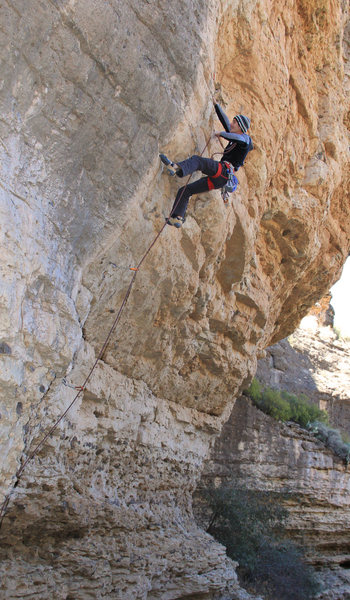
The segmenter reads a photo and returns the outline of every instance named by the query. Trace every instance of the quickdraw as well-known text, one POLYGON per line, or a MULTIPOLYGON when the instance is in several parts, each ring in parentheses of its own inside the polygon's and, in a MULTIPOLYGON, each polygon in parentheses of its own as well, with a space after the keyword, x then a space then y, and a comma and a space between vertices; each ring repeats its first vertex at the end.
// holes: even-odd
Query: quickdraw
POLYGON ((234 174, 234 170, 233 166, 229 163, 225 161, 224 163, 227 169, 227 182, 223 188, 221 188, 221 193, 224 204, 227 204, 229 200, 229 195, 234 192, 237 188, 238 184, 238 180, 234 174))
POLYGON ((76 386, 68 383, 65 377, 64 379, 63 377, 62 381, 63 385, 72 389, 77 390, 84 391, 85 389, 85 387, 83 386, 76 386))

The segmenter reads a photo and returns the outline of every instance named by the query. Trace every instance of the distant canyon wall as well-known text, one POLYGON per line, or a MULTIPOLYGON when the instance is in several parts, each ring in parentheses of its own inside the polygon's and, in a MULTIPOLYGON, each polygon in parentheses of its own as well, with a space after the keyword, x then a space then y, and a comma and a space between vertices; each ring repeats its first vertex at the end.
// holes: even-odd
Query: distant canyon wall
POLYGON ((350 474, 342 459, 338 457, 320 441, 300 426, 278 422, 255 407, 247 397, 241 396, 236 402, 233 410, 204 467, 200 487, 233 481, 249 488, 265 490, 288 495, 286 506, 288 512, 287 531, 293 540, 304 546, 311 561, 319 570, 324 586, 320 598, 330 600, 347 600, 350 592, 350 575, 348 570, 350 563, 349 543, 350 535, 350 474))
POLYGON ((256 376, 262 384, 298 395, 302 394, 328 413, 331 426, 335 427, 344 433, 350 434, 350 341, 340 337, 330 325, 323 325, 315 314, 311 313, 302 320, 299 328, 288 338, 266 349, 266 357, 259 360, 256 376))

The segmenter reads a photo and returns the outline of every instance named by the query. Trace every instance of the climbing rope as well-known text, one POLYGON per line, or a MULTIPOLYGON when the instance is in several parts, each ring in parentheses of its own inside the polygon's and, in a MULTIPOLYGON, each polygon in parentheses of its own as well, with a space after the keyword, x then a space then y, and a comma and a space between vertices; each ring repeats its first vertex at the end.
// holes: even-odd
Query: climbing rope
MULTIPOLYGON (((123 311, 127 303, 138 272, 148 255, 159 239, 167 224, 166 220, 162 227, 153 240, 143 255, 136 267, 129 267, 133 274, 116 316, 100 350, 89 372, 81 386, 70 386, 64 378, 63 384, 76 389, 76 394, 68 406, 30 453, 26 459, 16 472, 16 481, 12 489, 7 495, 0 509, 0 529, 1 529, 11 496, 16 488, 27 465, 37 454, 46 441, 54 432, 60 423, 65 417, 80 395, 85 389, 87 384, 91 377, 98 363, 103 357, 111 337, 119 322, 123 311)), ((173 212, 180 201, 190 181, 192 174, 190 174, 187 179, 181 194, 171 212, 173 212)), ((200 155, 201 157, 208 146, 211 137, 209 137, 200 155)))

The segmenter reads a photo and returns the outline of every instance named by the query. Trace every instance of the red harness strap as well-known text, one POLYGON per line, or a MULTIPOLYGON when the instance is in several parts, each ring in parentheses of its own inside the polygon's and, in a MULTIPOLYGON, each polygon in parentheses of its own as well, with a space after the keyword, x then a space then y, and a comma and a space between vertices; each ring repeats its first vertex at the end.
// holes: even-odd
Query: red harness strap
POLYGON ((215 178, 219 177, 222 173, 222 164, 220 161, 218 168, 218 170, 214 176, 211 176, 211 178, 215 178))
MULTIPOLYGON (((218 169, 215 175, 208 177, 208 185, 209 191, 210 191, 215 188, 214 184, 212 180, 220 176, 222 176, 226 178, 224 179, 229 179, 223 175, 222 174, 223 165, 220 161, 218 168, 218 169)), ((229 164, 227 163, 223 163, 227 166, 229 164)))

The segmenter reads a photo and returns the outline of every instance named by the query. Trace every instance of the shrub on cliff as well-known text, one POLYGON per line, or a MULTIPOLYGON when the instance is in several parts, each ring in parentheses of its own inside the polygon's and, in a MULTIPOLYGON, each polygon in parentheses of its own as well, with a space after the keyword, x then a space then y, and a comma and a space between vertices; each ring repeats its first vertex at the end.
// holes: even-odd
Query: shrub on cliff
POLYGON ((234 481, 216 488, 207 489, 201 494, 209 510, 210 516, 207 532, 220 542, 226 546, 228 556, 239 562, 238 573, 243 585, 260 594, 264 594, 271 600, 308 600, 320 589, 313 569, 304 562, 302 551, 291 542, 279 539, 275 531, 283 531, 287 513, 278 496, 274 493, 251 490, 236 485, 234 481))
POLYGON ((343 459, 346 465, 350 463, 350 444, 338 430, 329 427, 328 422, 328 416, 326 412, 319 409, 316 405, 311 403, 305 395, 296 396, 285 391, 262 386, 255 377, 246 393, 257 407, 270 416, 277 420, 284 421, 292 421, 309 430, 338 456, 343 459))
POLYGON ((345 464, 350 464, 350 444, 343 439, 341 434, 338 430, 330 428, 325 424, 317 421, 310 424, 308 428, 309 430, 338 456, 344 460, 345 464))
POLYGON ((304 427, 310 423, 316 421, 328 423, 328 416, 326 412, 319 409, 316 405, 311 403, 305 395, 297 396, 288 392, 275 389, 268 387, 263 387, 255 377, 246 393, 258 408, 275 419, 282 421, 292 421, 304 427))

